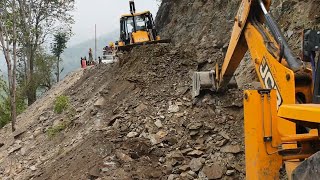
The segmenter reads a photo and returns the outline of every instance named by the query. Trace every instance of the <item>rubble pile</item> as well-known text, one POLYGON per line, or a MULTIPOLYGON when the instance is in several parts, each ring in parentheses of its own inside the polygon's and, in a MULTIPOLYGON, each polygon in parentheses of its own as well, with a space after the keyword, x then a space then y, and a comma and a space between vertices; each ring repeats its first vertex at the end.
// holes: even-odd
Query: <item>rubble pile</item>
POLYGON ((192 53, 173 48, 168 44, 137 47, 133 52, 123 54, 120 58, 120 63, 109 66, 101 66, 87 69, 79 80, 63 93, 70 98, 71 107, 60 115, 53 112, 53 105, 44 110, 29 127, 16 138, 10 146, 5 145, 1 150, 2 155, 0 177, 5 178, 26 179, 30 178, 37 179, 95 179, 99 178, 106 179, 215 179, 223 178, 227 179, 244 178, 244 153, 242 129, 243 118, 242 111, 242 92, 234 89, 218 95, 206 95, 195 100, 191 98, 190 88, 192 69, 198 68, 192 53), (64 129, 52 137, 47 134, 49 128, 56 127, 62 124, 67 125, 64 129))
MULTIPOLYGON (((245 179, 243 119, 242 90, 230 89, 220 94, 207 93, 196 99, 191 98, 191 76, 194 71, 212 69, 217 62, 221 63, 228 46, 229 34, 239 2, 238 0, 224 1, 220 0, 212 1, 201 0, 177 1, 163 0, 156 20, 161 32, 161 37, 173 39, 173 44, 152 45, 137 47, 131 51, 122 54, 118 63, 110 65, 101 65, 72 73, 18 117, 17 132, 11 134, 9 125, 0 130, 0 179, 8 180, 17 179, 102 179, 154 179, 173 180, 196 179, 200 180, 215 179, 245 179), (69 103, 62 114, 54 113, 54 101, 61 94, 69 98, 69 103)), ((298 55, 299 33, 303 28, 319 28, 319 14, 317 10, 319 0, 298 1, 294 0, 274 1, 271 10, 293 49, 298 55)), ((246 83, 254 81, 255 74, 247 57, 242 63, 236 74, 238 84, 248 87, 246 83)))

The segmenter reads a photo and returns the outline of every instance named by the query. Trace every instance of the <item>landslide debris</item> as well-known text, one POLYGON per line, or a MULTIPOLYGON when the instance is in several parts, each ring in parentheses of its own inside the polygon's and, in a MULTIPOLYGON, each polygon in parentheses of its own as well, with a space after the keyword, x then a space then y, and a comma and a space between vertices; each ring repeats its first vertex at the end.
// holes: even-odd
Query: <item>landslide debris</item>
MULTIPOLYGON (((102 65, 85 70, 81 78, 62 94, 69 97, 71 108, 59 115, 53 112, 53 104, 38 115, 30 118, 37 119, 9 146, 5 146, 0 149, 0 178, 15 179, 109 179, 173 179, 177 176, 181 179, 214 179, 222 177, 226 179, 235 178, 244 179, 244 156, 242 138, 242 93, 238 90, 230 90, 220 95, 207 95, 195 101, 191 100, 190 89, 190 77, 192 70, 197 68, 192 52, 181 51, 169 45, 154 45, 135 48, 133 52, 123 54, 120 58, 120 63, 109 66, 102 65), (68 122, 67 127, 53 137, 49 137, 46 131, 62 122, 68 122)), ((39 106, 38 102, 34 105, 39 106)))
MULTIPOLYGON (((120 56, 120 62, 113 65, 103 65, 70 74, 64 81, 57 85, 18 118, 18 132, 11 134, 8 126, 0 130, 0 179, 151 179, 245 179, 242 95, 242 90, 231 89, 222 94, 212 95, 208 94, 193 101, 190 95, 191 73, 196 70, 207 70, 212 68, 216 62, 221 62, 228 45, 229 34, 238 5, 239 0, 221 1, 223 0, 211 1, 201 0, 175 1, 163 0, 157 19, 163 38, 170 37, 176 44, 142 46, 120 56), (69 107, 61 114, 54 113, 54 101, 59 95, 69 96, 69 107), (50 129, 55 131, 54 135, 49 135, 50 129)), ((319 28, 318 8, 320 3, 316 0, 299 1, 293 0, 274 1, 272 9, 282 29, 297 53, 299 31, 306 27, 319 28)), ((254 81, 254 72, 247 66, 251 61, 245 60, 237 73, 238 81, 245 83, 254 81)))

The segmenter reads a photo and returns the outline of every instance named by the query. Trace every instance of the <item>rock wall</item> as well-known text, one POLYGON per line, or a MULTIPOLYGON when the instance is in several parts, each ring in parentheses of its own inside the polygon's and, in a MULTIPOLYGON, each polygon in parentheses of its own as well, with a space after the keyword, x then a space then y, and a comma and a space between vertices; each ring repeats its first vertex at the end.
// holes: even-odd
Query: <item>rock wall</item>
POLYGON ((157 26, 161 34, 165 38, 171 38, 176 45, 187 47, 196 52, 200 61, 208 60, 209 61, 215 61, 214 57, 209 57, 213 54, 221 54, 221 49, 226 49, 231 28, 233 25, 233 20, 240 1, 236 0, 227 0, 229 1, 219 0, 212 1, 204 0, 184 0, 186 1, 179 0, 175 1, 163 0, 156 18, 157 26))
MULTIPOLYGON (((161 36, 165 38, 171 38, 176 46, 194 52, 197 56, 197 62, 202 64, 209 63, 202 70, 211 69, 216 62, 222 62, 226 51, 231 34, 234 18, 241 0, 179 0, 163 0, 156 18, 157 27, 160 31, 161 36)), ((281 0, 272 2, 271 12, 278 23, 297 57, 301 56, 301 32, 305 29, 320 29, 320 0, 306 0, 302 1, 296 0, 281 0)), ((236 74, 237 81, 240 87, 246 84, 256 80, 256 75, 251 64, 248 53, 245 59, 240 65, 236 74)))

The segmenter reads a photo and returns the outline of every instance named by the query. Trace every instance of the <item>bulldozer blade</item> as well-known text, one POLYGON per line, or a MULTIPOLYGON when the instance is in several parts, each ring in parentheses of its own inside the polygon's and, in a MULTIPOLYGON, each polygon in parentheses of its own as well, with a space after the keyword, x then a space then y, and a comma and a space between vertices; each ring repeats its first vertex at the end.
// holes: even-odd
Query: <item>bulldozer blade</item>
POLYGON ((158 40, 145 42, 132 44, 123 46, 120 46, 119 45, 118 50, 123 51, 128 51, 132 50, 132 48, 139 46, 153 44, 165 43, 169 43, 172 41, 169 39, 166 39, 162 40, 158 40))
POLYGON ((194 98, 200 95, 200 91, 204 89, 208 89, 214 91, 216 90, 215 81, 215 71, 208 71, 204 72, 196 72, 193 74, 192 91, 192 97, 194 98))

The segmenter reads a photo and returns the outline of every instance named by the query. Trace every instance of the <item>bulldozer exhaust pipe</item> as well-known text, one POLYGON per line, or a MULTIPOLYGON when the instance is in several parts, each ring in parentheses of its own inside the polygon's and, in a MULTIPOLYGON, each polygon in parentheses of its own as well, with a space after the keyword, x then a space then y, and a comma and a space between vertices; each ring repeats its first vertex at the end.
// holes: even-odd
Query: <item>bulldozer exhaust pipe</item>
POLYGON ((130 8, 130 13, 133 15, 136 11, 135 4, 133 0, 129 2, 130 8))
POLYGON ((193 80, 192 85, 192 94, 193 98, 194 98, 200 95, 200 91, 206 89, 213 91, 217 90, 216 89, 215 80, 215 71, 208 71, 204 72, 194 72, 192 80, 193 80))

